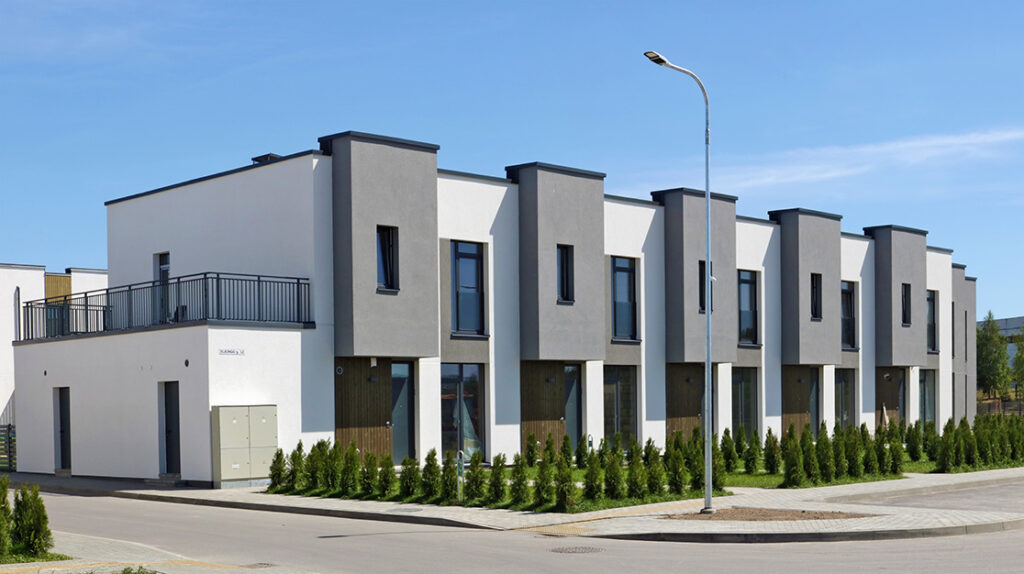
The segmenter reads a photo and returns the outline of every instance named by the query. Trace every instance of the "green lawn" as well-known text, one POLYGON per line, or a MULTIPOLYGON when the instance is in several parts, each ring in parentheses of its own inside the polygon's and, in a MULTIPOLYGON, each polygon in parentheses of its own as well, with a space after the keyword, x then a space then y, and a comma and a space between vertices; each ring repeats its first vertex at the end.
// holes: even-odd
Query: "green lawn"
POLYGON ((57 561, 70 560, 71 557, 63 554, 53 553, 47 553, 40 556, 18 553, 13 553, 0 558, 0 564, 14 564, 57 561))

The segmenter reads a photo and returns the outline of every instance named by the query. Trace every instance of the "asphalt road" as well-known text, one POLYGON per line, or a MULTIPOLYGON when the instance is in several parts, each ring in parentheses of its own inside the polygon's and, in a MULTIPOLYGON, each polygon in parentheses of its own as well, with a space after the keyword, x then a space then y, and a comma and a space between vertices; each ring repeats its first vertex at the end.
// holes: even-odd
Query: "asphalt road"
MULTIPOLYGON (((759 545, 640 542, 542 536, 529 532, 499 532, 227 509, 102 497, 44 494, 53 530, 141 543, 201 561, 234 566, 272 564, 276 572, 591 572, 595 573, 668 572, 859 572, 872 571, 919 572, 1020 572, 1024 530, 979 535, 875 542, 809 543, 759 545), (589 550, 597 552, 559 553, 556 549, 589 550)), ((994 500, 997 492, 990 489, 975 489, 984 493, 959 492, 994 500)))

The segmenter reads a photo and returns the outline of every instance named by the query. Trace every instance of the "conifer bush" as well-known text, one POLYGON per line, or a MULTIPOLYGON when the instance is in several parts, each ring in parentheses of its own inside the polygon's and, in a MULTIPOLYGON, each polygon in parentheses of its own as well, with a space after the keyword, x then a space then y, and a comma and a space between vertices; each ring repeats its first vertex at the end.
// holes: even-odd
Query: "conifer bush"
POLYGON ((888 441, 894 433, 886 432, 884 435, 876 437, 874 445, 876 452, 878 467, 877 473, 881 474, 886 474, 890 472, 892 464, 892 459, 888 441))
MULTIPOLYGON (((889 445, 890 461, 890 472, 895 475, 902 475, 904 462, 903 460, 904 448, 899 436, 892 437, 889 445)), ((909 428, 907 432, 910 432, 909 428)))
POLYGON ((783 448, 784 464, 784 480, 782 486, 789 488, 798 487, 802 485, 805 478, 804 469, 804 465, 801 447, 795 438, 789 438, 788 434, 783 448))
POLYGON ((976 467, 978 464, 978 451, 976 439, 973 433, 969 423, 965 417, 963 417, 956 432, 960 435, 959 440, 963 442, 963 460, 964 464, 970 467, 976 467))
POLYGON ((923 447, 924 453, 928 458, 930 460, 935 461, 937 460, 940 447, 940 442, 936 427, 936 423, 932 422, 929 422, 924 425, 923 440, 923 447))
POLYGON ((295 448, 290 454, 288 460, 288 468, 285 477, 285 487, 290 490, 300 490, 305 488, 305 456, 302 441, 300 440, 295 448))
POLYGON ((8 556, 12 550, 13 514, 8 496, 10 482, 9 475, 0 476, 0 557, 8 556))
POLYGON ((458 480, 456 463, 453 452, 449 450, 446 453, 442 464, 441 473, 441 490, 440 495, 442 503, 450 503, 456 501, 458 497, 458 480))
POLYGON ((660 456, 660 451, 654 442, 652 438, 648 438, 644 446, 643 451, 642 459, 645 466, 649 465, 650 461, 653 456, 660 456))
POLYGON ((527 467, 524 458, 519 454, 514 454, 511 475, 511 482, 509 490, 510 501, 512 505, 517 506, 525 504, 529 499, 529 489, 526 469, 527 467))
POLYGON ((720 448, 718 448, 718 442, 715 440, 712 441, 712 486, 713 490, 721 491, 724 487, 725 467, 724 458, 720 448))
POLYGON ((814 442, 813 430, 809 422, 807 423, 801 433, 799 447, 802 452, 803 462, 805 477, 813 483, 819 482, 821 478, 816 449, 814 442))
POLYGON ((629 497, 643 499, 647 493, 647 475, 645 466, 643 465, 642 456, 634 456, 629 463, 627 477, 627 492, 629 497))
POLYGON ((608 445, 606 440, 607 439, 603 438, 599 441, 597 452, 602 469, 607 463, 608 455, 608 445))
POLYGON ((543 506, 552 502, 555 494, 554 481, 554 470, 550 456, 543 456, 538 464, 538 470, 537 475, 534 481, 534 502, 536 506, 543 506))
POLYGON ((476 500, 484 498, 486 486, 486 475, 483 466, 483 455, 481 450, 477 450, 471 455, 470 464, 466 471, 464 489, 464 498, 468 501, 476 500))
POLYGON ((378 472, 377 457, 372 453, 365 453, 364 458, 363 465, 361 469, 359 479, 360 489, 364 496, 369 497, 374 496, 377 491, 378 472))
POLYGON ((732 438, 730 429, 726 428, 723 433, 721 441, 721 448, 726 472, 732 472, 735 470, 738 460, 738 455, 735 447, 735 443, 732 438))
POLYGON ((548 433, 547 437, 545 441, 545 445, 542 456, 548 460, 549 464, 553 464, 557 461, 558 455, 552 433, 548 433))
POLYGON ((653 448, 648 454, 646 465, 645 463, 647 478, 647 490, 651 495, 658 496, 664 494, 666 481, 664 464, 658 448, 654 446, 652 440, 651 444, 653 448))
POLYGON ((587 458, 587 468, 584 480, 584 498, 591 500, 596 500, 602 497, 602 471, 599 456, 596 451, 590 453, 587 458))
MULTIPOLYGON (((488 492, 488 501, 493 504, 500 503, 505 499, 506 495, 505 468, 506 462, 506 458, 504 454, 499 454, 493 457, 489 479, 488 492)), ((566 442, 568 442, 568 437, 566 434, 566 442)), ((569 457, 566 461, 572 460, 569 457)))
POLYGON ((908 428, 907 433, 907 453, 912 462, 916 462, 921 460, 923 452, 922 449, 922 439, 921 432, 922 422, 918 420, 915 424, 908 428))
POLYGON ((420 469, 418 462, 412 457, 406 456, 403 460, 399 477, 399 494, 401 498, 406 499, 416 495, 421 482, 420 469))
POLYGON ((287 470, 287 465, 283 450, 278 447, 273 457, 269 468, 270 490, 275 491, 283 487, 287 470))
POLYGON ((335 441, 329 449, 326 464, 326 485, 329 490, 338 490, 340 487, 340 471, 343 464, 344 456, 344 447, 339 442, 335 441))
POLYGON ((705 465, 703 444, 698 446, 693 444, 692 440, 688 451, 689 455, 686 466, 689 476, 690 490, 702 491, 704 487, 705 465))
POLYGON ((860 434, 855 427, 845 433, 845 452, 847 463, 847 472, 849 476, 856 478, 860 477, 864 474, 863 456, 863 452, 861 447, 860 434))
POLYGON ((420 487, 425 499, 432 499, 440 494, 442 481, 441 476, 441 470, 438 462, 436 449, 430 449, 425 459, 421 474, 421 483, 420 487))
POLYGON ((687 484, 687 475, 685 463, 681 449, 673 448, 666 465, 667 477, 667 484, 670 492, 674 494, 681 495, 685 492, 687 484))
POLYGON ((578 501, 578 490, 573 479, 570 465, 571 457, 569 458, 563 458, 558 461, 554 488, 555 494, 556 510, 562 512, 569 512, 575 507, 578 501))
POLYGON ((839 479, 847 475, 848 463, 845 452, 846 442, 845 433, 840 423, 837 422, 834 426, 832 445, 833 450, 834 470, 835 479, 839 479))
POLYGON ((743 459, 744 461, 744 471, 748 474, 756 474, 758 471, 758 463, 761 456, 759 440, 755 438, 750 441, 745 450, 743 459))
POLYGON ((534 467, 537 461, 538 450, 537 446, 538 442, 535 433, 532 432, 528 434, 524 451, 525 462, 528 467, 534 467))
POLYGON ((764 450, 764 466, 767 473, 773 475, 778 474, 782 466, 782 459, 780 446, 778 440, 769 428, 766 434, 764 450))
POLYGON ((360 467, 358 450, 353 439, 349 444, 345 451, 341 468, 339 472, 339 490, 342 496, 354 496, 358 490, 358 472, 360 467))
POLYGON ((863 441, 863 474, 870 475, 879 473, 879 463, 874 441, 872 439, 869 434, 867 439, 863 441))
POLYGON ((560 454, 561 456, 571 468, 574 460, 574 451, 572 447, 571 440, 568 434, 563 435, 563 436, 560 454))
POLYGON ((613 450, 608 453, 608 459, 604 471, 604 493, 607 498, 615 500, 624 498, 626 494, 626 486, 622 468, 621 452, 613 450))
POLYGON ((738 458, 742 460, 746 451, 748 440, 747 432, 744 425, 741 424, 737 430, 734 437, 735 448, 738 458))
POLYGON ((957 466, 955 462, 956 435, 956 430, 952 419, 949 419, 944 427, 941 439, 937 440, 938 445, 935 459, 937 472, 944 473, 952 472, 957 466))
POLYGON ((307 458, 306 470, 307 476, 307 484, 309 488, 316 489, 328 488, 329 484, 327 482, 330 443, 326 440, 322 439, 314 443, 307 458))
POLYGON ((577 443, 575 454, 575 464, 576 468, 582 470, 586 468, 589 454, 588 451, 589 450, 586 435, 581 434, 577 443))
POLYGON ((389 454, 385 454, 381 457, 380 464, 380 469, 378 475, 378 494, 380 499, 386 499, 391 496, 395 488, 396 478, 393 457, 389 454))
POLYGON ((14 546, 20 546, 26 554, 34 556, 41 556, 47 553, 53 546, 53 537, 48 525, 48 518, 44 503, 39 493, 39 485, 22 485, 20 489, 16 491, 14 500, 12 540, 14 546))
POLYGON ((816 446, 815 444, 820 480, 825 483, 831 483, 835 478, 835 462, 832 442, 828 434, 826 425, 823 421, 820 425, 816 446))

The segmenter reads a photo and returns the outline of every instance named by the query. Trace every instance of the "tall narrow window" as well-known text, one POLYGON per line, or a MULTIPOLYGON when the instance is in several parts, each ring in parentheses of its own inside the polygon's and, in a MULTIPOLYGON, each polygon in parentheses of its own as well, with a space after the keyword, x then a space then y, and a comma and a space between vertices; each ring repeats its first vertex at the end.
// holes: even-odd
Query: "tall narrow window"
POLYGON ((484 410, 484 396, 483 365, 477 364, 441 363, 441 418, 441 444, 443 452, 454 452, 463 451, 467 457, 478 451, 483 451, 485 443, 484 410))
POLYGON ((397 263, 398 247, 398 228, 389 226, 377 226, 377 288, 385 290, 398 290, 398 267, 397 263))
POLYGON ((911 285, 908 283, 902 283, 902 321, 903 325, 907 326, 911 324, 911 285))
POLYGON ((926 302, 927 332, 927 347, 928 351, 934 352, 938 351, 937 340, 937 329, 936 302, 937 295, 935 290, 928 290, 926 302))
POLYGON ((842 347, 846 349, 856 349, 856 344, 855 295, 855 283, 844 280, 841 284, 841 315, 842 347))
POLYGON ((921 369, 919 376, 919 419, 925 423, 936 423, 935 414, 935 370, 921 369))
POLYGON ((965 345, 964 360, 968 362, 969 352, 969 337, 968 332, 969 326, 967 309, 964 312, 964 341, 965 345))
POLYGON ((573 246, 569 245, 557 245, 557 293, 559 302, 570 303, 574 301, 574 267, 573 246))
MULTIPOLYGON (((699 313, 705 313, 707 306, 707 292, 706 294, 707 280, 706 276, 707 268, 706 263, 703 259, 698 262, 699 287, 698 291, 699 295, 699 313)), ((712 286, 711 301, 712 309, 713 311, 713 288, 712 286)), ((713 278, 713 261, 711 267, 711 273, 713 278)))
POLYGON ((820 320, 822 317, 822 277, 820 273, 811 273, 811 318, 820 320))
POLYGON ((484 333, 483 306, 483 250, 481 244, 468 242, 452 241, 452 328, 454 332, 480 334, 484 333))
POLYGON ((635 340, 637 337, 636 318, 635 283, 635 262, 632 258, 612 257, 612 295, 613 317, 613 337, 617 339, 635 340))
POLYGON ((955 351, 956 347, 955 324, 956 313, 956 309, 955 302, 951 302, 951 322, 950 326, 951 330, 951 341, 953 342, 951 346, 952 347, 951 351, 954 358, 956 357, 955 351))
POLYGON ((14 341, 20 340, 20 333, 21 315, 20 306, 20 287, 16 287, 14 293, 14 312, 13 316, 14 330, 14 341))
POLYGON ((757 295, 757 275, 755 271, 738 270, 738 293, 739 299, 738 303, 739 317, 739 343, 756 344, 758 340, 758 318, 757 295))
POLYGON ((731 427, 734 434, 741 428, 749 434, 756 434, 758 430, 757 425, 757 368, 747 368, 735 367, 732 371, 732 418, 731 427))

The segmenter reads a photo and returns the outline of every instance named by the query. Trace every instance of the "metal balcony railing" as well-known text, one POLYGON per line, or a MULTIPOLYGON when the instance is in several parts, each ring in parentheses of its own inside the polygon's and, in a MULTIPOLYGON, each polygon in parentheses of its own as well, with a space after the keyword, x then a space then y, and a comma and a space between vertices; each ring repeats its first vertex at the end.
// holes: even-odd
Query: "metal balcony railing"
POLYGON ((184 324, 207 320, 218 320, 263 323, 312 323, 309 279, 209 272, 185 276, 33 301, 24 304, 24 316, 21 340, 35 340, 99 332, 114 332, 155 326, 184 324))

